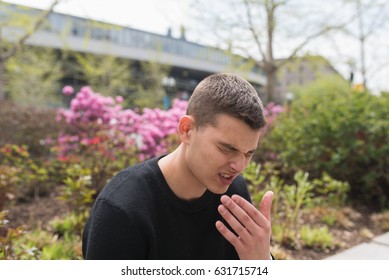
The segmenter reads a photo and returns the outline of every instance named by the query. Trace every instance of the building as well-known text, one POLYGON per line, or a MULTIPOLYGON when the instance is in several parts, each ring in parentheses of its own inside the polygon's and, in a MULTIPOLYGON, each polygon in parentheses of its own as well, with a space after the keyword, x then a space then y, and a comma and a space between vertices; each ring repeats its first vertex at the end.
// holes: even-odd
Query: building
POLYGON ((277 103, 284 103, 288 101, 287 99, 291 92, 293 87, 298 86, 302 86, 307 85, 317 79, 329 75, 340 75, 324 57, 318 56, 307 55, 302 57, 297 57, 289 61, 280 68, 277 74, 277 83, 276 94, 275 94, 277 103))
MULTIPOLYGON (((151 61, 170 66, 170 76, 166 81, 173 81, 177 90, 191 93, 198 82, 208 75, 218 72, 234 72, 243 76, 251 82, 261 95, 265 81, 264 73, 256 64, 247 71, 240 71, 242 64, 246 63, 247 59, 227 52, 223 50, 187 41, 184 36, 177 38, 172 37, 170 31, 165 35, 160 35, 131 28, 54 12, 48 16, 46 24, 25 41, 28 45, 52 48, 62 50, 66 49, 78 52, 83 52, 101 55, 110 55, 136 61, 151 61)), ((3 23, 1 32, 3 37, 12 41, 23 33, 20 29, 9 27, 3 23)), ((40 14, 41 10, 0 2, 0 5, 5 5, 15 11, 33 16, 40 14)))

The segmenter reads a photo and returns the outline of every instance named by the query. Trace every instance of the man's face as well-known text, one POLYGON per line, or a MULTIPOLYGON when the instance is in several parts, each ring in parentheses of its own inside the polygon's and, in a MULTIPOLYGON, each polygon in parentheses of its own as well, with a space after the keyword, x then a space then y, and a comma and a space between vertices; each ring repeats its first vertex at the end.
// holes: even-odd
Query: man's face
POLYGON ((188 143, 186 157, 185 159, 190 173, 199 184, 199 187, 206 187, 210 192, 221 194, 226 192, 229 186, 236 177, 245 169, 252 157, 259 141, 260 131, 252 129, 241 120, 224 114, 217 116, 216 126, 209 125, 199 130, 195 129, 191 130, 191 135, 188 143))

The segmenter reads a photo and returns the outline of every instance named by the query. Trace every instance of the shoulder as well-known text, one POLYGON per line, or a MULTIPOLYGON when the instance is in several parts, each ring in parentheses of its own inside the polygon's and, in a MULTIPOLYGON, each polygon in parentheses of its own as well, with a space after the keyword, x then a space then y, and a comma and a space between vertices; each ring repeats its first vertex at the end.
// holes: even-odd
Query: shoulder
POLYGON ((111 204, 111 206, 124 210, 129 207, 137 208, 148 201, 153 194, 152 188, 156 186, 160 180, 158 172, 154 172, 157 167, 157 158, 153 158, 125 169, 116 174, 107 184, 102 190, 98 196, 97 200, 103 200, 111 204))

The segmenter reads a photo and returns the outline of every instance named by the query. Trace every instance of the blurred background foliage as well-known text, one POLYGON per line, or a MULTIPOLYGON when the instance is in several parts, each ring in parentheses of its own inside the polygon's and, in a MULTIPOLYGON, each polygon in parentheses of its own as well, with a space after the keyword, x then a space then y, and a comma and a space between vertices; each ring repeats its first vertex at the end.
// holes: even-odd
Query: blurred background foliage
POLYGON ((57 107, 61 105, 61 96, 57 93, 60 86, 60 81, 63 75, 60 61, 58 61, 56 53, 54 50, 37 47, 30 47, 24 46, 17 54, 9 59, 6 64, 6 71, 5 78, 7 82, 5 88, 9 94, 9 99, 20 105, 40 107, 54 106, 57 107))
POLYGON ((344 82, 330 78, 318 81, 304 88, 296 89, 296 98, 288 111, 280 116, 270 135, 266 138, 263 144, 265 148, 274 151, 285 165, 292 169, 303 169, 315 177, 320 176, 321 172, 326 172, 337 179, 349 182, 351 186, 351 196, 365 204, 374 205, 384 208, 389 206, 389 175, 388 171, 389 163, 389 94, 383 94, 379 96, 373 95, 365 91, 360 92, 353 90, 344 82))

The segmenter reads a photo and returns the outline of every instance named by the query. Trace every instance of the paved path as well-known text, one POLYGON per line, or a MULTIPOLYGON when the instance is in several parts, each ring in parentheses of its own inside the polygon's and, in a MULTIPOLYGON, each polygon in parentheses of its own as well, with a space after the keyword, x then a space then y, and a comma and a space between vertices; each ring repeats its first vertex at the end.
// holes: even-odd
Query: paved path
POLYGON ((334 255, 330 257, 326 258, 326 260, 389 260, 389 232, 375 238, 367 243, 363 243, 356 246, 334 255))

